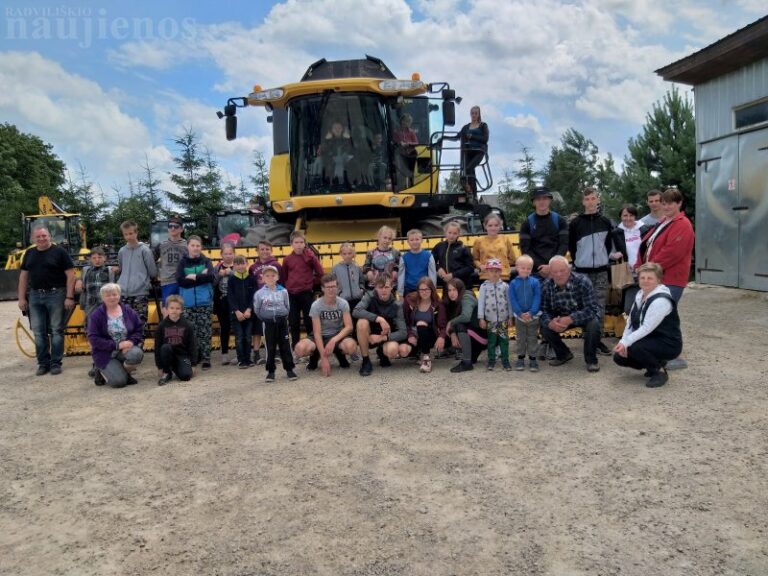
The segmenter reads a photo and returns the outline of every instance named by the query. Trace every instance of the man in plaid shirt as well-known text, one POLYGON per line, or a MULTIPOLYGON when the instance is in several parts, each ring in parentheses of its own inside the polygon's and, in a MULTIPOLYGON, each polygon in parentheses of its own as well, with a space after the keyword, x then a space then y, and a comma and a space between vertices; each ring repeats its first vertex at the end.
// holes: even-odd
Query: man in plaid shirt
POLYGON ((559 366, 573 359, 573 355, 562 339, 561 334, 570 328, 581 327, 583 332, 584 356, 588 372, 598 372, 597 347, 600 340, 602 328, 600 321, 601 313, 592 284, 586 276, 571 271, 568 261, 562 256, 555 256, 549 260, 550 276, 543 284, 541 306, 541 328, 542 336, 550 345, 557 356, 548 363, 552 366, 559 366))

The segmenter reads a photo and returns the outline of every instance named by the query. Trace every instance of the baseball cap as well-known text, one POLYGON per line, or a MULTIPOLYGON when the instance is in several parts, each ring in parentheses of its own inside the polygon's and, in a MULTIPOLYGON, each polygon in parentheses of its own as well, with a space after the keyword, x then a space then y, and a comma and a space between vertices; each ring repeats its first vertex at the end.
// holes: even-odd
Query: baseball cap
POLYGON ((272 265, 267 265, 262 268, 261 269, 261 273, 262 275, 268 271, 271 271, 277 274, 278 274, 278 271, 276 267, 272 265))
POLYGON ((540 186, 533 189, 532 195, 533 199, 541 197, 547 197, 551 199, 553 198, 553 195, 547 186, 540 186))

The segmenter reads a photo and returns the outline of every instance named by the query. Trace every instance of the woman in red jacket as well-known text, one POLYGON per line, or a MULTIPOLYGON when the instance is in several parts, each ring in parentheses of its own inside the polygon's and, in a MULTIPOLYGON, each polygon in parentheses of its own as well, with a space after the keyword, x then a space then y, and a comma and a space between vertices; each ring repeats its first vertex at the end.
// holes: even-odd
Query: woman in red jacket
MULTIPOLYGON (((677 305, 681 298, 689 277, 695 235, 691 222, 681 210, 683 202, 683 194, 676 188, 669 188, 662 195, 662 203, 663 219, 643 237, 641 248, 641 257, 638 261, 638 265, 648 262, 653 262, 661 265, 664 271, 662 283, 668 287, 672 297, 677 305)), ((667 363, 667 369, 687 368, 687 362, 680 357, 667 363)))

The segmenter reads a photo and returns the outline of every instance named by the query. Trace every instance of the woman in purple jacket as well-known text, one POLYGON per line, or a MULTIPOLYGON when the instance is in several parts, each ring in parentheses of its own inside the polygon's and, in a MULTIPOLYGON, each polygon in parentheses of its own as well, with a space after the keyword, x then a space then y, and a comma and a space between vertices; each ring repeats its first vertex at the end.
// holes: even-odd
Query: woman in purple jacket
POLYGON ((132 308, 120 303, 121 289, 117 283, 104 284, 100 290, 102 302, 91 314, 88 326, 88 336, 92 352, 93 362, 97 369, 95 384, 99 386, 105 384, 117 388, 138 382, 131 375, 143 360, 143 351, 141 347, 143 340, 143 322, 132 308))

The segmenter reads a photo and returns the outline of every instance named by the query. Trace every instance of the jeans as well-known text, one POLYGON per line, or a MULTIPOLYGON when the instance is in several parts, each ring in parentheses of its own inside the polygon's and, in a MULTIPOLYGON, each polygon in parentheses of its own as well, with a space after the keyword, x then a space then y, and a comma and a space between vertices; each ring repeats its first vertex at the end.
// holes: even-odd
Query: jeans
POLYGON ((61 365, 64 351, 64 312, 65 288, 49 292, 30 291, 28 303, 31 325, 35 338, 35 346, 38 366, 47 367, 61 365))
POLYGON ((114 352, 112 357, 107 365, 100 373, 110 387, 119 388, 126 386, 128 381, 128 373, 124 367, 124 364, 138 366, 143 360, 144 353, 141 347, 137 346, 133 346, 125 352, 114 352))
POLYGON ((238 363, 249 363, 251 359, 252 343, 252 330, 253 322, 251 318, 239 322, 233 314, 231 322, 234 329, 236 346, 237 359, 238 363))

